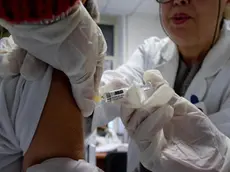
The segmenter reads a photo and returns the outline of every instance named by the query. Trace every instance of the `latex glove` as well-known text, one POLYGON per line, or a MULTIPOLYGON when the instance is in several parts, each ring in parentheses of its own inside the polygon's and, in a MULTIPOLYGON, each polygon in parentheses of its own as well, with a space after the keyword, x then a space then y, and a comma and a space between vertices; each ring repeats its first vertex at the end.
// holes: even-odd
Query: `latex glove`
MULTIPOLYGON (((137 143, 140 149, 144 149, 151 144, 151 140, 149 136, 144 134, 142 129, 138 129, 142 131, 138 132, 136 131, 140 124, 142 122, 149 116, 155 112, 154 123, 155 125, 150 125, 154 128, 149 129, 155 133, 151 135, 154 135, 162 129, 165 122, 170 120, 173 114, 173 108, 169 105, 165 104, 173 97, 174 91, 168 86, 166 82, 158 71, 152 71, 145 74, 144 78, 146 82, 151 82, 153 89, 148 92, 144 92, 141 88, 137 83, 133 83, 130 87, 124 78, 119 78, 121 79, 116 78, 112 80, 104 86, 100 88, 100 94, 102 95, 113 90, 125 88, 128 88, 124 98, 114 103, 121 105, 121 118, 128 131, 130 136, 133 138, 135 137, 137 143), (170 93, 165 96, 165 100, 161 99, 163 98, 159 93, 162 91, 170 93), (150 75, 156 75, 157 73, 158 77, 153 77, 150 75), (159 106, 164 105, 161 107, 159 106)), ((153 124, 152 120, 150 124, 153 124)))
POLYGON ((229 171, 230 167, 230 144, 229 139, 220 132, 214 125, 207 116, 194 105, 187 100, 183 98, 179 98, 173 106, 174 112, 172 119, 164 125, 163 129, 164 137, 166 140, 160 151, 160 156, 155 159, 155 161, 151 161, 149 157, 154 160, 155 155, 149 150, 154 150, 155 145, 151 144, 146 150, 142 152, 141 157, 142 162, 149 169, 158 169, 162 171, 169 171, 169 170, 181 172, 181 171, 194 172, 225 172, 229 171))
POLYGON ((122 120, 132 138, 137 144, 141 152, 140 156, 142 164, 147 168, 152 171, 164 172, 168 171, 187 172, 227 172, 230 167, 230 143, 228 138, 218 131, 216 127, 211 122, 208 117, 195 106, 185 99, 178 96, 173 92, 170 93, 170 88, 159 73, 155 71, 147 71, 147 78, 145 74, 146 81, 150 81, 156 88, 155 92, 143 103, 143 107, 135 110, 126 107, 122 107, 122 120), (162 100, 159 95, 162 95, 162 100), (168 94, 165 95, 166 90, 168 94))
POLYGON ((86 117, 91 115, 94 109, 95 105, 93 97, 98 94, 98 88, 103 69, 103 62, 106 51, 106 43, 100 29, 90 16, 81 3, 74 6, 72 13, 67 17, 55 23, 48 25, 30 25, 26 24, 20 25, 16 25, 3 21, 0 23, 7 28, 12 35, 15 42, 17 44, 24 49, 28 51, 28 53, 50 65, 64 72, 68 77, 72 87, 73 95, 84 116, 86 117))
MULTIPOLYGON (((131 106, 138 103, 133 104, 133 100, 128 97, 122 100, 121 114, 121 118, 129 134, 136 142, 138 146, 141 151, 145 150, 153 141, 153 137, 156 147, 155 151, 160 150, 162 145, 165 140, 163 134, 162 129, 165 124, 170 121, 173 115, 174 111, 171 104, 175 103, 176 99, 174 97, 174 91, 168 85, 167 81, 164 80, 159 71, 153 70, 147 71, 144 75, 144 80, 146 83, 149 82, 152 84, 153 89, 148 92, 138 91, 136 92, 142 93, 136 97, 140 97, 139 102, 139 106, 131 106), (148 125, 148 128, 144 127, 148 125), (145 94, 144 96, 141 94, 145 94), (164 94, 163 96, 162 91, 164 94)), ((142 90, 140 88, 133 86, 133 89, 128 90, 128 94, 133 94, 132 90, 138 89, 142 90)), ((157 155, 157 152, 154 153, 157 155)))

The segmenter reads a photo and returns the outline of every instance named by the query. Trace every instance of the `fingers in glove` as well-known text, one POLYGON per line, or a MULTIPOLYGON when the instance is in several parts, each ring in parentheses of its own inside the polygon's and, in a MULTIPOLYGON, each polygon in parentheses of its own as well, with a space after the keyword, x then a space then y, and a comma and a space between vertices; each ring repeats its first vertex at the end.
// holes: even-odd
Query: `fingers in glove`
POLYGON ((145 82, 148 83, 146 82, 150 82, 155 89, 156 89, 162 85, 165 84, 169 85, 167 84, 169 83, 165 80, 160 72, 161 71, 155 70, 149 70, 144 73, 144 77, 143 77, 145 82))
POLYGON ((165 105, 165 106, 159 108, 153 112, 149 114, 149 115, 144 121, 140 123, 134 134, 136 136, 134 137, 142 138, 144 139, 146 135, 146 139, 149 139, 150 133, 149 135, 150 132, 152 136, 154 135, 163 128, 165 124, 169 122, 172 118, 174 113, 174 109, 169 105, 165 105), (145 134, 146 133, 147 133, 149 134, 145 134))
POLYGON ((143 104, 147 98, 147 96, 144 90, 138 85, 134 83, 133 82, 133 86, 132 84, 124 93, 124 96, 119 101, 122 105, 128 108, 138 109, 142 109, 143 105, 144 106, 143 104))
POLYGON ((142 122, 145 121, 146 118, 150 115, 149 112, 144 109, 140 109, 133 111, 130 115, 128 119, 127 117, 127 130, 132 131, 130 132, 135 132, 135 131, 142 122))
POLYGON ((154 142, 154 145, 158 145, 159 139, 163 139, 165 138, 160 138, 158 137, 164 137, 159 135, 160 132, 160 130, 163 135, 163 130, 162 130, 165 124, 166 124, 170 121, 172 117, 174 112, 173 108, 169 105, 162 106, 164 107, 159 108, 153 112, 148 116, 141 122, 140 123, 135 131, 129 130, 128 131, 132 139, 133 138, 135 140, 140 150, 140 151, 144 151, 150 144, 154 142))
POLYGON ((121 112, 122 116, 121 114, 121 119, 126 128, 128 127, 128 124, 133 115, 135 114, 136 110, 137 109, 128 108, 124 106, 121 106, 121 112))
POLYGON ((171 103, 172 98, 173 98, 175 93, 173 89, 167 85, 165 84, 161 86, 153 93, 153 95, 149 97, 150 98, 146 100, 144 104, 145 104, 145 108, 148 109, 152 107, 160 107, 166 104, 168 104, 169 101, 171 103))

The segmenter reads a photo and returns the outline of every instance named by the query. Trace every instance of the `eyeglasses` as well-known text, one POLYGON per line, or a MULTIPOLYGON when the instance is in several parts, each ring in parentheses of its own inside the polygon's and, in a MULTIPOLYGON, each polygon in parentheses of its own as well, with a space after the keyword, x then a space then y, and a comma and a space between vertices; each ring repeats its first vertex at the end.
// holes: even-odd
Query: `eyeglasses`
POLYGON ((162 4, 170 2, 172 0, 155 0, 159 3, 162 4))

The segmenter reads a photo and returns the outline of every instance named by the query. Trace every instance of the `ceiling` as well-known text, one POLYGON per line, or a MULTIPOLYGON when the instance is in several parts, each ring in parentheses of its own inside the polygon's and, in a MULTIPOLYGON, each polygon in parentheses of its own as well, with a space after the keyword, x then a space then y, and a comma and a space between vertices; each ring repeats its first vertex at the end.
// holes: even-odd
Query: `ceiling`
POLYGON ((99 5, 99 8, 102 14, 117 15, 132 15, 133 13, 158 14, 158 5, 156 1, 157 0, 97 0, 99 5))

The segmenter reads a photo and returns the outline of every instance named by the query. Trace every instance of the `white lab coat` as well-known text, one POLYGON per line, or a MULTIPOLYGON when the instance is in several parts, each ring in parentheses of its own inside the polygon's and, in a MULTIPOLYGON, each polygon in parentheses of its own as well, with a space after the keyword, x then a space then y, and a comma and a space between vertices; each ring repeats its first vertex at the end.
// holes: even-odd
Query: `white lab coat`
MULTIPOLYGON (((200 69, 189 86, 185 95, 186 99, 190 100, 191 96, 196 95, 200 102, 195 105, 206 113, 219 130, 227 136, 230 137, 230 47, 230 30, 224 25, 219 40, 206 57, 200 69)), ((151 69, 156 69, 160 71, 165 79, 169 82, 170 86, 173 88, 177 72, 179 61, 179 57, 176 45, 168 38, 160 39, 153 37, 146 40, 134 53, 128 61, 128 62, 117 69, 113 71, 105 71, 102 78, 102 84, 106 84, 111 80, 115 78, 123 78, 130 84, 134 81, 139 82, 143 82, 142 78, 144 71, 151 69)), ((105 124, 102 122, 107 122, 120 115, 118 105, 113 105, 104 103, 99 105, 96 109, 94 119, 94 125, 99 124, 105 124)), ((139 165, 138 153, 138 149, 135 143, 131 141, 128 154, 128 172, 133 172, 135 168, 139 165)))

